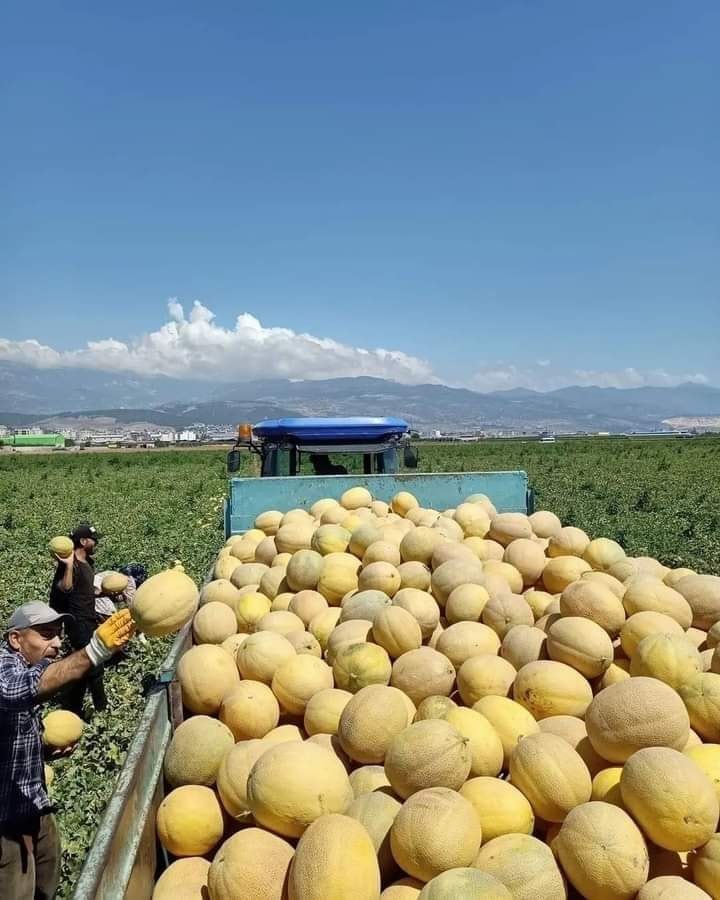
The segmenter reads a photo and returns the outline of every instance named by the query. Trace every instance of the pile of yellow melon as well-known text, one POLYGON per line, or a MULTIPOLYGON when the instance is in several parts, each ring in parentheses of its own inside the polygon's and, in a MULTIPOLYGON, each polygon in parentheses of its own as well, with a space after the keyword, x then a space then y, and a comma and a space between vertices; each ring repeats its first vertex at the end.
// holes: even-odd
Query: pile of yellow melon
POLYGON ((250 532, 228 539, 201 594, 192 625, 195 644, 181 659, 177 672, 188 717, 176 730, 164 761, 168 792, 157 813, 157 835, 175 860, 155 885, 155 900, 178 896, 262 900, 422 900, 612 898, 720 898, 720 577, 665 567, 652 558, 630 558, 616 542, 564 526, 551 512, 498 513, 487 496, 477 495, 444 512, 424 508, 406 491, 385 504, 358 487, 300 510, 264 512, 250 532))

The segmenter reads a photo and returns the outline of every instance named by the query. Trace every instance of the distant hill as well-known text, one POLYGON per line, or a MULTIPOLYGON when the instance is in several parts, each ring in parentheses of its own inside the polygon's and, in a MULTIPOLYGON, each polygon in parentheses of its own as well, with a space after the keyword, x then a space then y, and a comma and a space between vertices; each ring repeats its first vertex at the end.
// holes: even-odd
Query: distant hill
POLYGON ((482 393, 435 384, 407 385, 371 377, 329 379, 320 381, 262 380, 232 384, 155 378, 143 379, 79 369, 40 370, 0 362, 0 423, 14 427, 38 423, 55 428, 102 418, 104 425, 142 423, 178 428, 198 423, 225 425, 271 417, 299 415, 400 415, 420 430, 603 431, 615 432, 660 429, 668 419, 720 416, 720 388, 685 383, 676 387, 649 387, 626 389, 575 386, 548 392, 519 389, 482 393))

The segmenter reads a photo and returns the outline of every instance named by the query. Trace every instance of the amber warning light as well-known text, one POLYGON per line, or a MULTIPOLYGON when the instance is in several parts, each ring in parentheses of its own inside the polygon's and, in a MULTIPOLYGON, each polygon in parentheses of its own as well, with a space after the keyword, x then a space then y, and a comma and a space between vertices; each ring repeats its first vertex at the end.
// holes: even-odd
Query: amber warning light
POLYGON ((252 425, 249 423, 243 423, 238 426, 238 440, 245 442, 250 442, 252 438, 252 425))

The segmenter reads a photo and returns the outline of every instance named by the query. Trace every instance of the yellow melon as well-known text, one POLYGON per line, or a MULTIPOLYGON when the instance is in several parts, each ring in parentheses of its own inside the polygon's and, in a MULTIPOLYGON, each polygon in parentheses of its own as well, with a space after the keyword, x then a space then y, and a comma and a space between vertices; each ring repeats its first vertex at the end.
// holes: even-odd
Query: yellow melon
POLYGON ((699 848, 711 838, 717 827, 720 810, 718 798, 712 783, 699 766, 681 752, 665 747, 652 747, 638 751, 629 758, 623 767, 620 784, 623 803, 649 838, 660 847, 681 852, 699 848))
MULTIPOLYGON (((284 565, 274 565, 263 575, 258 586, 258 591, 263 594, 271 600, 274 600, 280 594, 285 594, 290 593, 286 576, 287 570, 284 565)), ((289 559, 292 561, 293 557, 289 559)))
POLYGON ((78 742, 84 729, 84 724, 81 718, 74 713, 67 710, 57 709, 46 714, 42 719, 43 731, 43 743, 50 748, 64 750, 78 742))
POLYGON ((428 881, 444 871, 472 864, 479 850, 482 836, 480 820, 471 803, 455 791, 440 786, 419 791, 405 801, 396 816, 390 834, 391 847, 394 858, 406 873, 423 881, 428 881))
POLYGON ((576 750, 583 760, 592 776, 607 767, 607 761, 601 758, 593 748, 588 738, 585 724, 583 720, 572 716, 559 715, 542 719, 539 724, 541 732, 554 734, 566 740, 568 744, 576 750))
POLYGON ((526 515, 518 513, 500 513, 491 518, 491 525, 488 534, 489 539, 496 541, 505 547, 517 539, 531 538, 533 533, 531 523, 526 515))
POLYGON ((370 685, 359 690, 343 709, 338 726, 338 736, 342 747, 351 759, 364 765, 383 762, 389 747, 394 738, 407 728, 409 718, 407 705, 401 692, 394 688, 382 685, 370 685))
POLYGON ((347 490, 340 496, 340 503, 343 508, 347 510, 354 510, 364 507, 370 507, 373 500, 372 496, 366 488, 358 486, 347 490))
POLYGON ((528 709, 536 719, 562 714, 583 717, 593 698, 592 690, 587 680, 574 669, 563 663, 550 660, 542 660, 524 665, 517 674, 513 687, 513 698, 528 709))
POLYGON ((489 594, 484 587, 474 584, 463 584, 455 588, 450 594, 446 603, 445 612, 447 620, 451 625, 457 623, 466 621, 471 622, 478 622, 489 599, 489 594))
POLYGON ((591 569, 590 565, 579 557, 571 555, 561 555, 549 559, 543 571, 541 580, 545 590, 551 593, 561 593, 569 585, 581 579, 583 574, 591 569))
POLYGON ((589 619, 578 616, 564 616, 548 628, 546 645, 548 656, 552 659, 570 666, 587 678, 594 678, 602 675, 612 663, 614 656, 612 642, 607 632, 599 625, 589 619))
POLYGON ((707 900, 709 895, 689 882, 683 877, 679 875, 652 877, 640 890, 637 895, 637 900, 707 900))
POLYGON ((328 814, 320 817, 310 825, 300 839, 291 864, 288 879, 288 900, 327 900, 332 897, 338 900, 378 900, 381 888, 381 879, 377 856, 370 836, 362 824, 346 815, 328 814))
POLYGON ((221 845, 214 858, 208 874, 208 884, 209 896, 216 900, 233 900, 237 895, 237 886, 241 884, 246 896, 259 900, 277 900, 283 896, 290 866, 294 853, 293 847, 286 840, 257 828, 248 828, 233 835, 221 845))
POLYGON ((621 766, 603 768, 593 776, 591 800, 602 801, 623 807, 622 799, 620 791, 620 779, 622 772, 621 766))
POLYGON ((286 635, 296 631, 304 631, 304 625, 303 620, 289 610, 271 610, 267 613, 258 621, 256 626, 258 631, 272 631, 282 635, 286 635))
POLYGON ((719 900, 720 896, 720 833, 716 833, 705 845, 689 854, 688 861, 693 880, 696 885, 704 890, 715 900, 719 900))
POLYGON ((277 548, 273 537, 267 537, 256 545, 254 560, 265 565, 272 566, 274 561, 278 555, 277 548))
POLYGON ((720 620, 720 576, 691 574, 684 577, 676 582, 676 589, 688 603, 692 611, 692 625, 697 628, 707 630, 720 620))
POLYGON ((532 588, 525 591, 523 595, 525 599, 532 611, 536 621, 546 614, 548 608, 556 598, 551 594, 545 591, 532 588))
POLYGON ((449 710, 457 708, 458 704, 449 697, 441 696, 430 696, 421 701, 416 710, 413 721, 421 721, 425 719, 435 718, 442 719, 449 710))
POLYGON ((390 597, 380 589, 361 589, 342 600, 342 612, 339 620, 341 623, 350 620, 367 620, 374 623, 376 615, 381 611, 391 606, 390 597))
POLYGON ((417 499, 412 493, 405 491, 400 491, 393 496, 390 502, 390 507, 394 513, 403 517, 407 516, 408 512, 412 509, 417 509, 420 505, 417 499))
POLYGON ((234 745, 235 739, 231 730, 223 723, 206 715, 193 716, 179 724, 174 733, 166 752, 164 763, 164 772, 166 780, 171 787, 175 787, 186 784, 194 784, 211 786, 215 783, 219 767, 223 758, 234 745))
POLYGON ((304 631, 295 631, 290 633, 285 636, 298 654, 308 654, 314 656, 319 659, 322 658, 323 651, 319 643, 311 633, 304 631))
POLYGON ((401 607, 411 614, 419 624, 421 629, 423 640, 428 640, 436 629, 440 619, 440 610, 433 596, 428 592, 412 588, 403 588, 395 594, 392 600, 393 605, 401 607))
POLYGON ((582 557, 590 542, 588 535, 581 529, 571 526, 565 526, 554 534, 550 536, 548 545, 547 554, 550 558, 555 558, 569 556, 582 557))
POLYGON ((328 638, 326 649, 326 657, 329 664, 333 664, 338 653, 343 649, 352 645, 366 641, 372 629, 372 621, 363 619, 352 619, 338 623, 328 638))
POLYGON ((278 530, 275 536, 275 543, 278 553, 289 553, 293 554, 302 549, 310 549, 313 536, 315 529, 312 521, 302 522, 298 521, 282 525, 278 530))
POLYGON ((403 654, 393 664, 390 684, 405 693, 416 706, 428 696, 439 695, 450 696, 455 682, 455 669, 444 655, 430 647, 421 647, 403 654))
POLYGON ((679 591, 667 586, 658 578, 646 575, 638 575, 631 578, 627 583, 623 603, 628 615, 643 611, 652 611, 664 614, 678 622, 684 631, 692 624, 693 614, 690 605, 679 591))
POLYGON ((539 733, 540 729, 537 722, 528 710, 520 704, 508 698, 499 696, 486 696, 474 703, 473 708, 485 716, 492 725, 500 738, 504 753, 504 765, 507 769, 510 759, 520 740, 527 735, 539 733))
POLYGON ((340 552, 332 552, 323 557, 323 565, 317 587, 318 592, 323 595, 331 606, 338 606, 342 598, 350 591, 357 589, 358 583, 358 570, 360 566, 360 560, 348 553, 340 552))
POLYGON ((539 733, 526 736, 520 740, 510 759, 509 769, 512 782, 527 797, 533 808, 535 814, 550 822, 562 822, 569 811, 590 799, 592 786, 590 774, 581 757, 566 741, 554 734, 539 733))
POLYGON ((588 736, 593 747, 600 756, 611 762, 623 763, 638 750, 649 747, 668 747, 682 750, 687 742, 690 724, 687 712, 677 694, 665 684, 653 678, 635 677, 612 685, 597 694, 588 708, 585 717, 588 736))
POLYGON ((333 687, 333 670, 322 660, 306 654, 293 656, 279 667, 273 677, 271 687, 283 710, 293 715, 303 716, 308 702, 315 694, 324 689, 333 687))
POLYGON ((534 828, 535 818, 530 803, 518 788, 506 781, 493 777, 482 776, 470 778, 460 789, 460 794, 472 804, 480 819, 482 832, 483 842, 487 842, 502 835, 518 833, 531 834, 534 828))
POLYGON ((307 734, 311 736, 318 733, 337 734, 341 713, 353 696, 350 692, 334 688, 327 688, 312 696, 306 706, 304 716, 304 727, 307 734))
POLYGON ((529 521, 533 531, 536 536, 542 538, 550 538, 561 530, 562 524, 559 518, 552 512, 545 510, 538 510, 529 516, 529 521))
POLYGON ((351 535, 348 530, 337 524, 325 524, 317 528, 313 535, 311 542, 311 548, 324 556, 337 552, 342 553, 346 552, 349 544, 351 535))
POLYGON ((472 565, 476 565, 479 561, 477 556, 471 547, 463 542, 453 541, 446 538, 439 532, 435 529, 435 533, 441 535, 433 551, 430 566, 433 571, 446 562, 453 561, 465 562, 472 565))
POLYGON ((354 794, 355 798, 371 792, 381 790, 386 793, 392 794, 392 790, 382 765, 364 765, 355 769, 350 773, 349 778, 354 794))
POLYGON ((231 555, 217 558, 213 569, 213 578, 217 580, 230 580, 233 573, 242 563, 239 559, 231 555))
POLYGON ((471 706, 483 697, 490 695, 507 696, 510 692, 517 675, 516 669, 506 660, 493 654, 478 654, 467 659, 460 668, 457 675, 458 690, 465 704, 471 706))
POLYGON ((183 704, 192 712, 197 714, 214 715, 218 712, 223 696, 239 683, 240 678, 236 663, 229 654, 218 646, 208 644, 192 647, 182 655, 178 664, 177 673, 181 688, 183 704))
POLYGON ((532 540, 528 539, 520 539, 512 542, 506 547, 503 558, 504 562, 511 565, 521 574, 523 587, 529 587, 537 582, 541 576, 547 560, 541 547, 532 540))
POLYGON ((255 739, 234 744, 225 754, 220 762, 217 773, 217 790, 223 807, 230 817, 240 824, 250 824, 253 820, 247 798, 247 780, 251 770, 258 758, 272 746, 272 741, 255 739))
POLYGON ((649 869, 648 851, 642 834, 628 814, 617 806, 599 801, 592 801, 578 806, 568 813, 552 846, 568 878, 581 895, 592 900, 603 900, 609 898, 632 898, 647 880, 649 869))
POLYGON ((632 676, 648 676, 659 680, 676 689, 703 670, 700 653, 685 635, 663 634, 651 634, 641 640, 631 661, 630 672, 632 676))
POLYGON ((616 578, 606 572, 594 570, 585 572, 580 580, 596 582, 601 584, 608 588, 622 601, 626 588, 624 584, 616 578))
POLYGON ((278 701, 269 687, 261 681, 243 680, 224 695, 217 716, 232 732, 236 742, 256 738, 261 738, 278 725, 280 712, 278 701))
POLYGON ((528 625, 533 625, 535 620, 532 611, 526 601, 520 594, 507 593, 495 596, 491 596, 483 610, 481 622, 493 629, 502 640, 511 628, 521 624, 528 625))
POLYGON ((233 540, 230 546, 230 555, 243 564, 254 562, 257 543, 245 539, 241 536, 237 536, 237 539, 233 540))
POLYGON ((513 895, 498 879, 473 867, 456 867, 441 873, 426 884, 418 896, 418 900, 454 900, 461 897, 471 897, 475 900, 511 900, 513 895))
POLYGON ((372 684, 388 685, 392 671, 392 663, 386 651, 380 645, 364 642, 344 646, 335 656, 332 672, 337 687, 355 693, 362 688, 372 684))
POLYGON ((547 658, 547 650, 546 645, 547 635, 543 630, 536 627, 523 624, 519 624, 511 628, 504 636, 501 648, 501 656, 506 660, 517 670, 528 663, 547 658))
POLYGON ((190 621, 198 608, 199 592, 191 578, 178 568, 173 568, 149 577, 137 590, 134 598, 131 613, 138 630, 150 637, 162 636, 177 632, 190 621))
POLYGON ((207 891, 207 881, 210 862, 202 857, 186 857, 177 860, 169 865, 162 873, 156 882, 153 888, 152 900, 175 900, 179 897, 193 897, 202 898, 203 890, 207 891))
POLYGON ((630 678, 629 667, 629 660, 617 659, 605 672, 601 678, 596 680, 594 687, 595 693, 598 693, 611 685, 630 678))
POLYGON ((594 622, 614 637, 619 633, 626 619, 626 614, 622 603, 610 588, 598 581, 581 579, 567 586, 562 592, 560 599, 560 611, 563 616, 584 617, 594 622))
POLYGON ((468 739, 444 720, 429 719, 412 724, 393 738, 388 747, 384 760, 385 771, 395 793, 404 799, 421 790, 432 787, 447 787, 457 791, 468 777, 472 762, 468 739))
POLYGON ((497 635, 489 626, 476 622, 458 622, 444 630, 437 640, 436 649, 447 657, 456 669, 460 668, 465 661, 476 655, 485 654, 496 655, 500 647, 500 641, 497 635))
POLYGON ((373 640, 384 649, 390 657, 394 659, 411 650, 419 648, 422 643, 422 633, 419 623, 409 612, 401 607, 392 605, 385 609, 381 609, 374 617, 372 629, 373 640))
POLYGON ((74 547, 73 540, 66 536, 56 536, 49 541, 48 548, 51 555, 66 559, 73 553, 74 547))
POLYGON ((648 610, 635 613, 629 616, 621 630, 620 637, 622 648, 628 658, 632 657, 639 643, 646 637, 652 634, 666 634, 683 635, 684 631, 676 620, 662 613, 648 610))
POLYGON ((239 596, 239 590, 233 585, 229 579, 217 579, 207 583, 200 592, 199 601, 199 605, 201 606, 211 602, 219 602, 225 604, 234 610, 239 596))
POLYGON ((360 823, 366 830, 372 840, 378 860, 382 882, 387 883, 400 874, 399 868, 392 855, 390 844, 390 831, 395 818, 402 804, 395 798, 381 791, 374 791, 365 793, 355 798, 346 811, 346 815, 360 823))
POLYGON ((288 640, 282 635, 272 632, 258 632, 248 636, 239 649, 236 656, 237 666, 243 678, 262 682, 269 685, 278 667, 295 655, 295 650, 288 640))
POLYGON ((175 856, 202 856, 212 851, 222 837, 224 826, 222 810, 216 795, 212 789, 206 786, 184 785, 174 789, 163 799, 158 808, 156 822, 158 838, 163 847, 175 856))
POLYGON ((271 608, 271 602, 269 598, 256 591, 246 593, 239 597, 235 607, 238 631, 250 634, 258 630, 259 624, 263 617, 269 613, 271 608))
POLYGON ((567 894, 563 877, 550 847, 538 839, 527 834, 506 834, 484 842, 473 864, 478 869, 496 878, 509 889, 514 900, 565 900, 567 894))
POLYGON ((433 596, 439 605, 444 607, 451 592, 460 585, 470 583, 481 584, 483 576, 482 564, 478 560, 468 561, 460 559, 451 559, 434 569, 431 578, 431 587, 433 596))
POLYGON ((412 588, 424 591, 429 591, 431 583, 431 574, 427 565, 421 562, 415 561, 402 562, 397 568, 401 578, 401 590, 407 588, 412 588))
POLYGON ((311 549, 303 549, 294 553, 288 565, 285 577, 290 590, 297 592, 312 590, 317 586, 323 566, 323 555, 311 549))
POLYGON ((232 584, 238 588, 242 588, 254 584, 259 585, 264 574, 270 570, 269 566, 259 563, 254 562, 250 563, 246 563, 236 568, 233 572, 230 579, 232 584))
POLYGON ((237 619, 233 608, 219 601, 211 601, 200 607, 193 618, 193 636, 196 644, 220 644, 233 634, 237 633, 237 619))
POLYGON ((585 548, 582 555, 585 560, 596 570, 605 572, 615 563, 621 561, 625 556, 625 551, 616 541, 606 538, 597 538, 590 541, 585 548))
POLYGON ((308 742, 287 741, 272 747, 257 760, 250 772, 247 783, 248 804, 256 821, 265 828, 287 837, 299 837, 311 822, 327 813, 344 812, 354 797, 346 771, 341 762, 324 748, 308 742))
POLYGON ((446 711, 443 719, 451 725, 463 736, 467 739, 471 758, 470 776, 496 776, 502 771, 504 756, 502 742, 490 722, 476 710, 459 707, 446 711))
POLYGON ((331 607, 315 615, 308 625, 308 630, 316 639, 320 645, 323 651, 325 651, 330 636, 338 621, 342 611, 340 607, 331 607))
POLYGON ((380 562, 392 566, 396 571, 401 563, 401 557, 399 546, 391 541, 379 540, 369 545, 362 558, 363 567, 380 562))
POLYGON ((473 537, 484 538, 489 531, 491 523, 489 515, 481 505, 470 503, 463 503, 454 509, 453 517, 454 521, 460 526, 465 537, 473 537))
POLYGON ((691 679, 679 687, 678 691, 687 709, 693 729, 707 741, 720 742, 720 674, 709 672, 705 672, 691 679))
POLYGON ((388 562, 373 562, 361 569, 358 578, 358 588, 360 592, 373 591, 382 592, 389 597, 394 596, 400 588, 401 578, 397 569, 388 562))
POLYGON ((344 526, 351 531, 351 536, 347 551, 361 560, 369 546, 382 538, 382 535, 377 526, 372 522, 359 520, 359 524, 354 524, 345 519, 344 526))

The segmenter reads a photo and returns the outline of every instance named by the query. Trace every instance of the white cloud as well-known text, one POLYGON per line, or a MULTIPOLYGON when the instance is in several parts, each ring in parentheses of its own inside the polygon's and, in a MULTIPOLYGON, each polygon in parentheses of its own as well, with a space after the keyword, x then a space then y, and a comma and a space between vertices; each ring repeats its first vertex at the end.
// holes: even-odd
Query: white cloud
POLYGON ((286 328, 266 328, 251 314, 243 313, 238 316, 232 330, 216 324, 214 313, 196 300, 187 318, 182 304, 174 298, 168 302, 169 321, 160 328, 129 343, 111 338, 88 342, 84 348, 67 351, 58 351, 35 340, 11 341, 0 337, 0 359, 24 363, 40 368, 75 367, 147 375, 166 375, 171 377, 231 380, 248 380, 264 377, 281 377, 311 379, 368 375, 409 383, 437 381, 426 361, 397 350, 356 348, 327 338, 298 333, 286 328))
POLYGON ((616 370, 597 370, 585 369, 563 370, 551 366, 549 360, 538 360, 533 364, 522 366, 500 362, 482 367, 473 374, 468 386, 479 391, 503 390, 521 387, 542 391, 552 390, 572 385, 626 388, 649 386, 672 386, 687 382, 706 384, 709 378, 702 373, 672 373, 662 369, 642 370, 632 367, 616 370))

